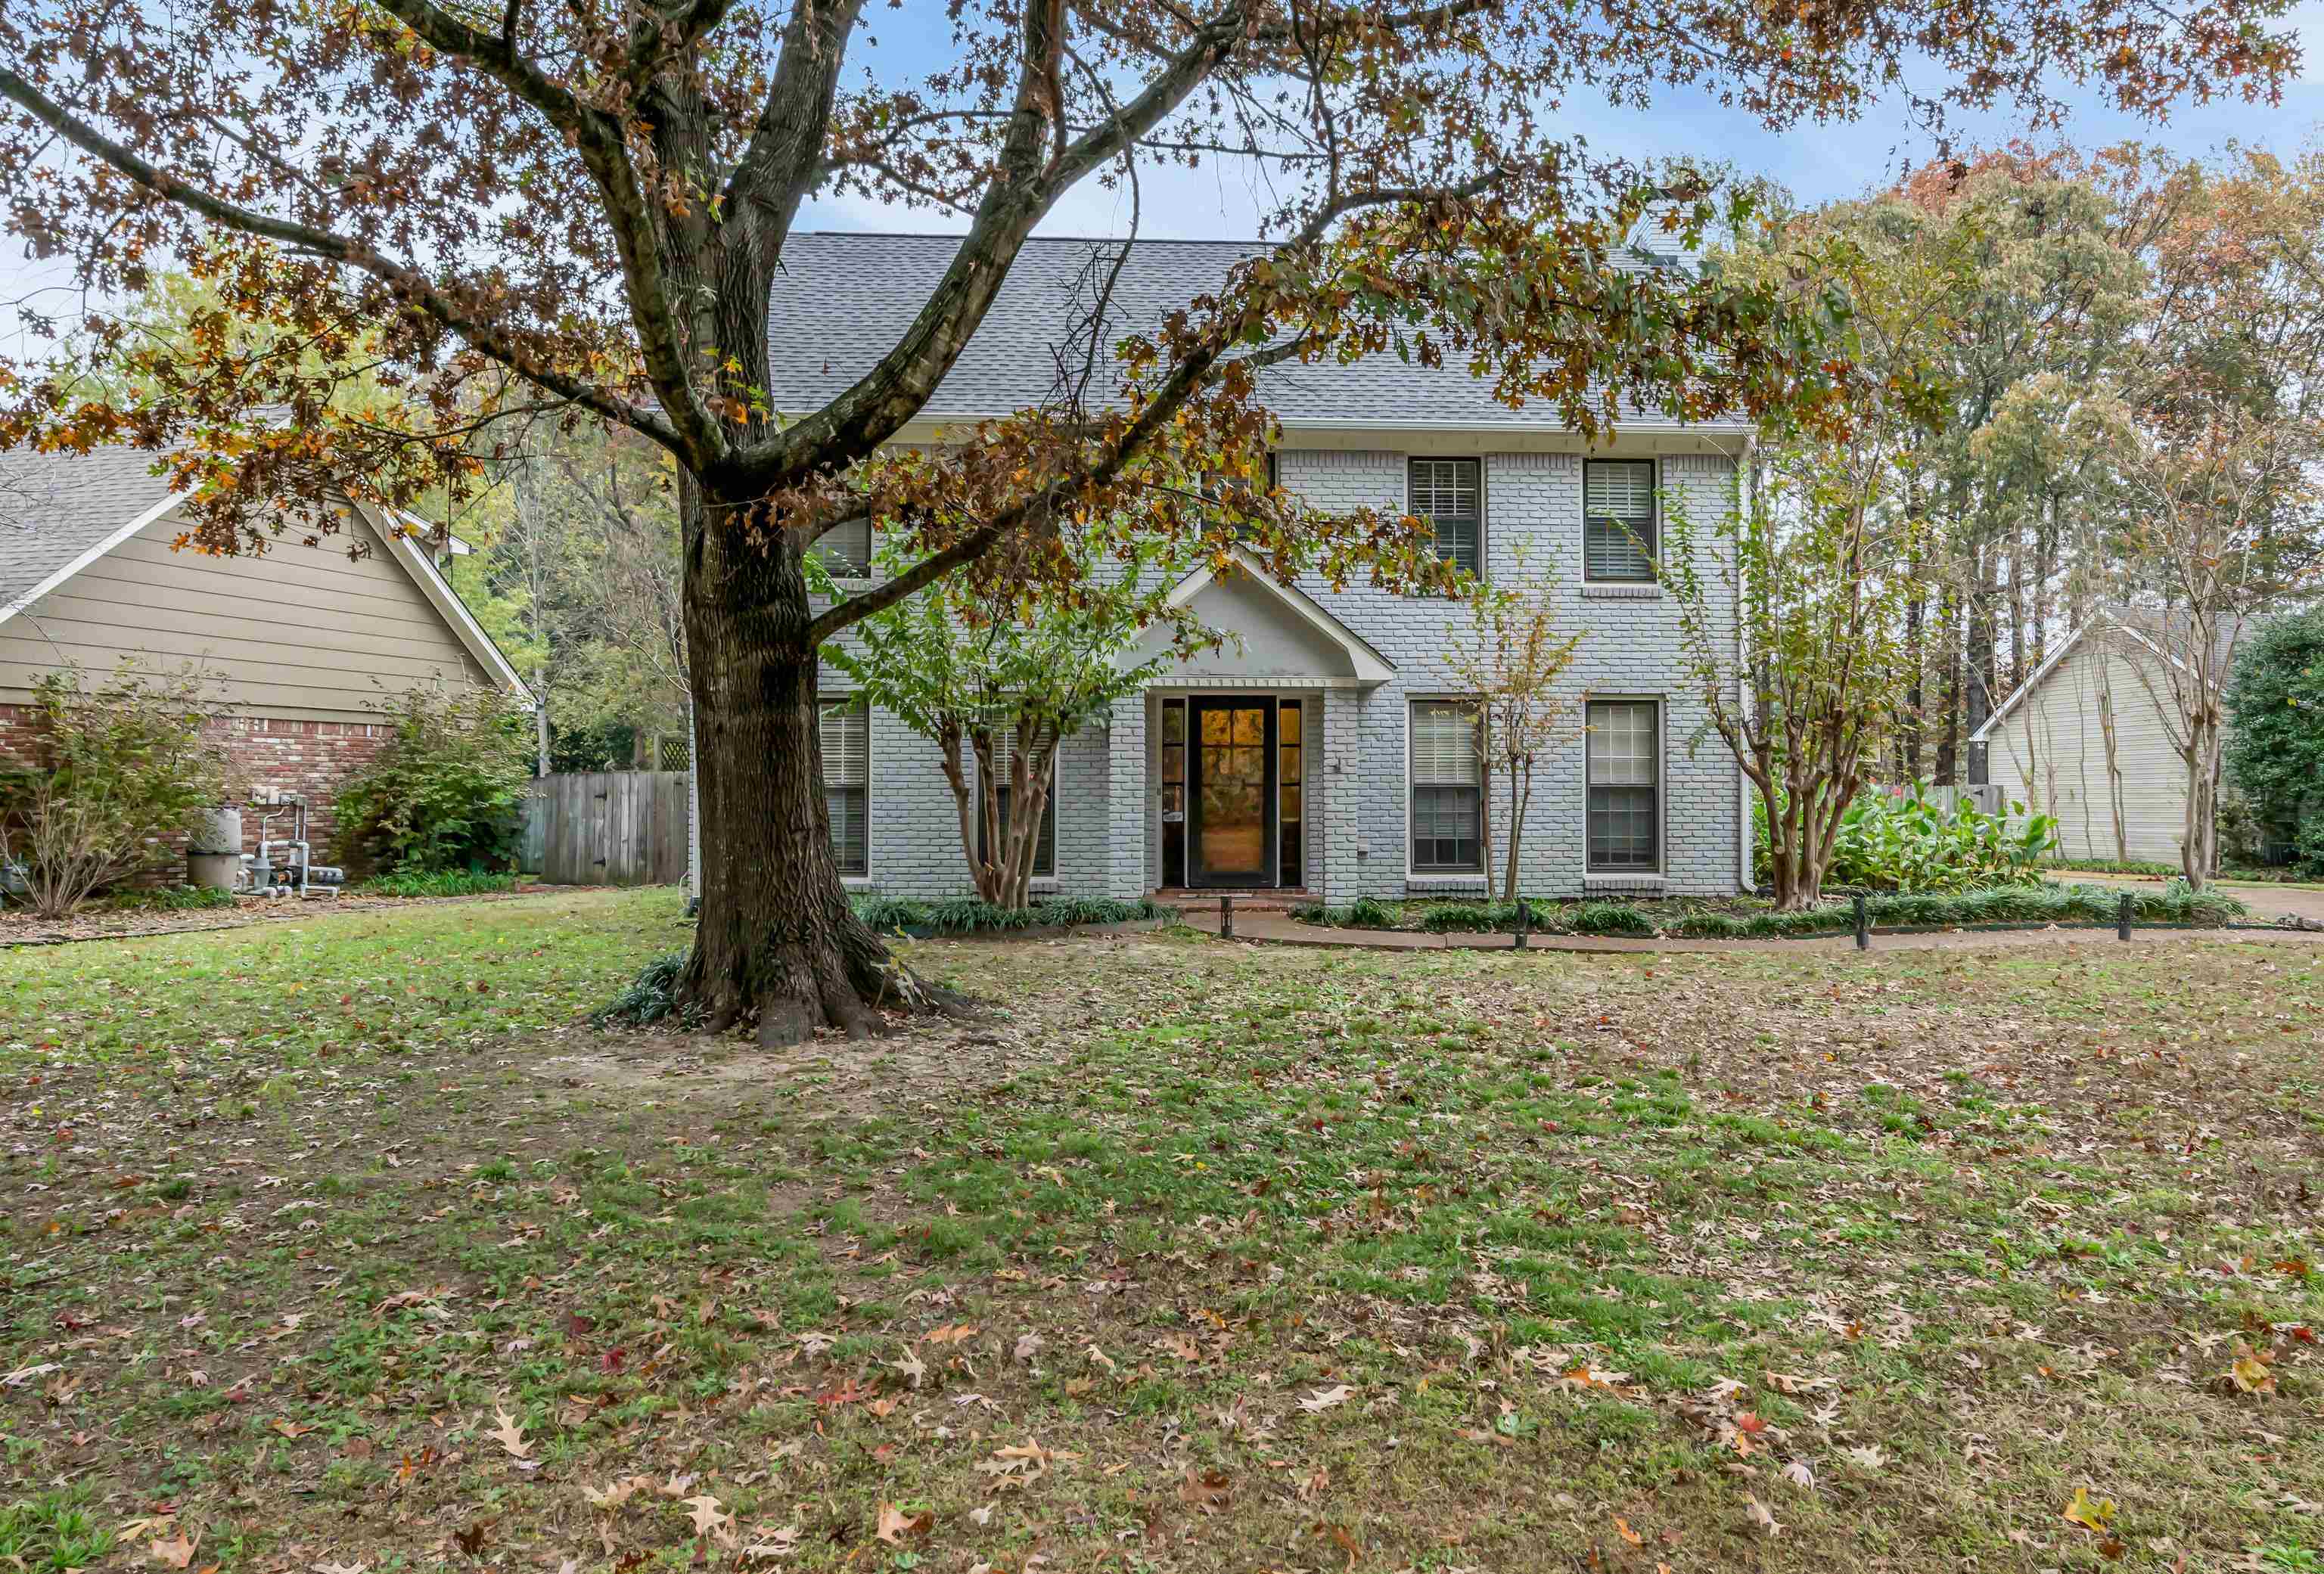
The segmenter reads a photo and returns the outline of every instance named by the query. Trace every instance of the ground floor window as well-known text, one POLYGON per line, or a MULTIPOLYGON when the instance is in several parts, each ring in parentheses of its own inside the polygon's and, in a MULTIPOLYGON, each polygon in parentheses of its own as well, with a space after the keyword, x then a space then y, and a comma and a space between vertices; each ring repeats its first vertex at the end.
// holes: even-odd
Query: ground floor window
POLYGON ((1410 715, 1411 867, 1416 873, 1470 873, 1482 870, 1482 772, 1476 743, 1476 714, 1469 705, 1452 701, 1415 701, 1410 715))
POLYGON ((853 700, 823 701, 820 710, 820 744, 828 816, 835 856, 843 877, 868 877, 868 710, 853 700))
POLYGON ((1587 854, 1589 870, 1616 872, 1651 872, 1659 869, 1659 706, 1653 701, 1592 702, 1588 708, 1588 796, 1587 854))
MULTIPOLYGON (((991 738, 998 824, 1004 844, 1008 836, 1014 771, 1014 727, 994 727, 991 738)), ((1054 876, 1056 864, 1056 753, 1050 759, 1050 792, 1045 802, 1031 873, 1036 879, 1054 876)), ((982 816, 978 817, 979 859, 988 863, 994 855, 986 840, 982 816)))

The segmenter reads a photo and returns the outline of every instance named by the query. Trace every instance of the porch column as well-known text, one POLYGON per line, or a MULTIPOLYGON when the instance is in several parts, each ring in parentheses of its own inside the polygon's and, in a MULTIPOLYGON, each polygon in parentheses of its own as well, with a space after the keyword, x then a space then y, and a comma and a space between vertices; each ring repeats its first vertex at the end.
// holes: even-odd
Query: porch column
POLYGON ((1362 705, 1365 696, 1360 690, 1331 688, 1323 691, 1323 731, 1320 765, 1323 793, 1321 848, 1312 888, 1318 900, 1329 905, 1344 905, 1366 892, 1368 870, 1381 855, 1382 832, 1393 830, 1378 814, 1380 805, 1368 806, 1362 705), (1367 824, 1368 812, 1378 823, 1367 824))
POLYGON ((1147 696, 1142 693, 1116 699, 1111 709, 1108 754, 1106 866, 1106 894, 1118 899, 1137 899, 1147 893, 1148 787, 1147 696))

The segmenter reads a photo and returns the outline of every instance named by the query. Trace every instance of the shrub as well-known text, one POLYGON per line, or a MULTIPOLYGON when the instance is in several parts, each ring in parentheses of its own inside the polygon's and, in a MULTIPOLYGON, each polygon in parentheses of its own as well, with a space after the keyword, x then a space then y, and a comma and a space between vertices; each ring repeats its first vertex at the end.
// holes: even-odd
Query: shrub
POLYGON ((1959 891, 2002 885, 2039 883, 2041 860, 2058 844, 2056 823, 2047 815, 2024 815, 2023 804, 2009 805, 2010 817, 1986 814, 1964 797, 1947 808, 1930 799, 1917 783, 1902 797, 1872 789, 1860 793, 1842 815, 1827 878, 1829 883, 1895 892, 1959 891))
POLYGON ((513 699, 496 688, 475 685, 464 690, 416 686, 381 707, 392 735, 379 755, 345 781, 335 802, 337 861, 356 873, 421 874, 450 870, 489 872, 512 869, 521 840, 521 804, 529 777, 530 747, 513 699))
POLYGON ((2324 879, 2324 609, 2272 619, 2258 629, 2238 654, 2227 702, 2232 720, 2226 752, 2227 764, 2261 826, 2278 829, 2289 842, 2290 861, 2302 875, 2324 879))
MULTIPOLYGON (((1868 900, 1868 916, 1874 926, 1914 928, 1986 925, 2113 924, 2123 895, 2133 896, 2134 922, 2222 925, 2248 913, 2243 903, 2216 891, 2193 892, 2181 880, 2159 893, 2134 893, 2092 886, 2014 886, 1957 893, 1926 892, 1875 896, 1868 900)), ((1800 911, 1763 913, 1738 919, 1722 915, 1693 915, 1673 925, 1671 933, 1685 938, 1773 938, 1846 933, 1854 926, 1853 905, 1831 904, 1800 911)))
POLYGON ((122 912, 191 911, 234 907, 237 901, 233 892, 204 887, 178 886, 119 891, 106 897, 101 905, 110 909, 122 912))
POLYGON ((602 1027, 617 1022, 648 1026, 678 1012, 676 990, 687 959, 684 953, 671 953, 648 963, 631 984, 604 1008, 592 1016, 592 1022, 602 1027))
POLYGON ((965 895, 933 902, 873 896, 857 898, 853 905, 857 917, 879 933, 917 929, 955 934, 1010 932, 1017 930, 1122 923, 1174 917, 1176 910, 1148 899, 1129 900, 1060 897, 1029 907, 1007 907, 965 895))
POLYGON ((351 894, 371 897, 439 897, 504 892, 513 889, 518 880, 513 874, 473 872, 466 870, 403 871, 374 877, 349 888, 351 894))
MULTIPOLYGON (((1432 905, 1423 911, 1420 926, 1433 933, 1499 933, 1514 931, 1518 927, 1521 904, 1514 900, 1485 903, 1449 902, 1432 905)), ((1530 904, 1532 928, 1545 929, 1554 926, 1547 910, 1540 904, 1530 904)))
POLYGON ((92 686, 77 665, 49 674, 33 685, 35 757, 31 767, 0 778, 0 867, 12 866, 31 906, 43 917, 62 918, 99 888, 128 879, 176 856, 166 841, 188 833, 198 812, 226 797, 228 769, 224 750, 202 735, 212 711, 212 682, 195 667, 152 674, 125 660, 108 679, 92 686))
POLYGON ((1653 923, 1635 907, 1626 904, 1600 901, 1580 903, 1568 916, 1566 926, 1575 934, 1646 938, 1654 937, 1657 932, 1653 923))

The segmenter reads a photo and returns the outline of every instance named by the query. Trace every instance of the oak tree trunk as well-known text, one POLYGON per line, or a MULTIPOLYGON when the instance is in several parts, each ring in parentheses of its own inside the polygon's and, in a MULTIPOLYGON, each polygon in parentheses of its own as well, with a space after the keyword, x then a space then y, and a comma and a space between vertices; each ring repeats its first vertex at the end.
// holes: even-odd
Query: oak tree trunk
POLYGON ((820 760, 816 652, 805 642, 811 611, 797 538, 774 531, 762 546, 738 530, 705 528, 707 501, 689 478, 679 488, 686 534, 686 611, 696 723, 696 765, 703 858, 700 927, 680 985, 680 1000, 713 1031, 754 1019, 761 1045, 788 1045, 826 1026, 859 1036, 880 1029, 881 1008, 915 1008, 932 1002, 850 907, 832 846, 820 760))

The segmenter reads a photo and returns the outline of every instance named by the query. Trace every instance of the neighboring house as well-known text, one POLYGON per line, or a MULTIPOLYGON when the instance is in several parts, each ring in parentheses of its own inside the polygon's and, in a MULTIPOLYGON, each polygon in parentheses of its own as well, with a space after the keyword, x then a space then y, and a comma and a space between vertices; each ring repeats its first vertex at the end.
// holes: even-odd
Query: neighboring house
MULTIPOLYGON (((2030 813, 2050 814, 2059 822, 2060 856, 2076 860, 2126 860, 2178 864, 2186 831, 2187 769, 2172 740, 2180 730, 2164 667, 2173 659, 2153 614, 2133 606, 2099 609, 2061 644, 1972 736, 1971 743, 1986 745, 1987 779, 2030 813)), ((2223 671, 2231 666, 2236 631, 2227 632, 2218 658, 2223 671)))
MULTIPOLYGON (((1287 364, 1263 373, 1261 399, 1282 425, 1279 483, 1323 507, 1370 505, 1429 518, 1443 550, 1494 580, 1513 575, 1517 549, 1558 583, 1564 627, 1586 633, 1564 684, 1588 704, 1590 732, 1538 769, 1519 876, 1527 893, 1732 893, 1750 879, 1742 777, 1681 677, 1677 607, 1655 582, 1653 557, 1674 495, 1702 519, 1728 507, 1751 435, 1742 422, 1690 424, 1638 415, 1595 450, 1545 409, 1509 409, 1462 368, 1429 369, 1384 354, 1353 365, 1287 364)), ((1448 599, 1331 588, 1317 575, 1284 586, 1247 560, 1240 574, 1194 573, 1176 589, 1206 624, 1236 637, 1224 649, 1181 662, 1062 746, 1035 888, 1124 897, 1179 887, 1304 892, 1323 900, 1482 891, 1484 816, 1492 815, 1496 870, 1508 842, 1503 792, 1488 807, 1446 651, 1469 612, 1448 599)), ((773 302, 773 407, 809 412, 845 389, 899 339, 954 254, 956 237, 805 234, 788 239, 773 302)), ((952 798, 935 746, 889 714, 865 713, 825 667, 824 755, 835 848, 850 884, 901 895, 946 895, 969 888, 952 798)), ((1037 239, 1027 245, 983 325, 900 443, 941 444, 949 430, 1044 401, 1115 243, 1037 239)), ((1119 280, 1108 337, 1150 323, 1218 284, 1254 244, 1137 242, 1119 280)), ((844 564, 869 561, 871 524, 823 540, 844 564)))
MULTIPOLYGON (((167 670, 195 664, 217 679, 224 709, 217 723, 244 789, 254 797, 296 792, 309 802, 318 854, 330 837, 329 803, 343 777, 378 750, 387 734, 375 709, 383 698, 421 684, 493 683, 522 695, 519 677, 416 543, 363 504, 343 510, 342 531, 309 548, 290 534, 263 556, 215 557, 171 545, 185 530, 183 494, 171 492, 151 451, 115 447, 77 456, 0 452, 0 758, 30 758, 33 741, 32 686, 44 675, 75 664, 92 678, 107 677, 125 658, 167 670), (351 561, 351 544, 369 548, 351 561)), ((258 817, 244 815, 245 838, 256 838, 258 817)))

